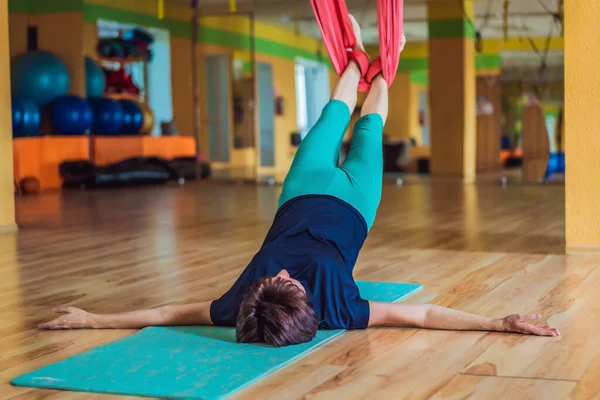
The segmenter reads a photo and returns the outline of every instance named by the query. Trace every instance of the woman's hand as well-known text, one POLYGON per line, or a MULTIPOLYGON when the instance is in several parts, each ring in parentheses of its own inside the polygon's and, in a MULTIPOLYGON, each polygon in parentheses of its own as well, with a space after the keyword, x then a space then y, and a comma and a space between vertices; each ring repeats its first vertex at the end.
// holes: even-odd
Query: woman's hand
POLYGON ((521 334, 544 336, 560 336, 559 330, 548 325, 541 326, 535 326, 529 322, 537 321, 543 317, 539 314, 513 314, 501 320, 502 331, 506 332, 523 333, 521 334))
POLYGON ((58 314, 64 314, 59 317, 51 321, 38 324, 39 329, 55 330, 76 329, 94 328, 91 314, 81 309, 73 307, 56 307, 53 311, 58 314))
POLYGON ((385 303, 370 302, 370 313, 369 326, 379 325, 388 326, 412 326, 429 329, 473 331, 491 331, 508 332, 544 336, 560 336, 560 332, 549 325, 539 327, 530 323, 542 319, 540 314, 514 314, 500 320, 472 314, 435 305, 421 304, 385 303))
POLYGON ((193 325, 212 325, 210 314, 211 301, 206 302, 180 305, 169 305, 151 309, 140 310, 117 314, 93 314, 75 307, 59 307, 54 309, 55 313, 64 314, 49 322, 39 324, 40 329, 58 330, 67 329, 137 329, 149 326, 170 326, 193 325))

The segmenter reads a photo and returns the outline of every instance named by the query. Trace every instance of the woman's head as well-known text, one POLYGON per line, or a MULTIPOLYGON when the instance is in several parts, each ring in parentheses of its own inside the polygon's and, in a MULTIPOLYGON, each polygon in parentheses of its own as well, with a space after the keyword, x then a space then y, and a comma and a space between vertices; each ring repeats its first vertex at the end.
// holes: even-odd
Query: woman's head
POLYGON ((237 319, 236 340, 241 343, 263 342, 278 347, 308 342, 315 336, 318 328, 318 319, 310 301, 307 296, 303 287, 299 282, 291 278, 284 269, 276 277, 262 278, 253 285, 241 304, 237 319))

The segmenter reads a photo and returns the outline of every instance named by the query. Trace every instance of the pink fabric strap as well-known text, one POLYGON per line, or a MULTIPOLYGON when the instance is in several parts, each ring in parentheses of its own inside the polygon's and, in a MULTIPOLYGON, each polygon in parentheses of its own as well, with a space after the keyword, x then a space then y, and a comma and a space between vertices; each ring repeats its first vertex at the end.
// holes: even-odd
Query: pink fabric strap
MULTIPOLYGON (((351 59, 357 60, 361 68, 362 78, 358 86, 359 91, 366 92, 370 89, 370 82, 367 78, 367 72, 375 67, 363 68, 364 60, 362 61, 352 58, 357 53, 350 51, 356 43, 356 40, 346 5, 344 0, 311 0, 312 7, 327 50, 333 66, 338 75, 342 74, 348 65, 351 59)), ((377 8, 379 28, 379 37, 381 60, 381 71, 389 87, 395 78, 400 58, 400 50, 403 26, 403 6, 404 0, 377 0, 377 8)))
POLYGON ((400 60, 403 32, 403 22, 404 0, 378 0, 377 5, 379 33, 380 53, 383 77, 390 87, 395 78, 400 60))
POLYGON ((348 56, 349 60, 356 61, 358 65, 361 72, 361 77, 365 77, 370 67, 371 62, 367 54, 363 51, 359 50, 353 51, 348 51, 348 56))
MULTIPOLYGON (((370 84, 378 75, 383 73, 381 57, 376 57, 378 58, 374 59, 369 68, 365 77, 366 81, 370 84)), ((387 84, 387 79, 386 82, 387 84)))

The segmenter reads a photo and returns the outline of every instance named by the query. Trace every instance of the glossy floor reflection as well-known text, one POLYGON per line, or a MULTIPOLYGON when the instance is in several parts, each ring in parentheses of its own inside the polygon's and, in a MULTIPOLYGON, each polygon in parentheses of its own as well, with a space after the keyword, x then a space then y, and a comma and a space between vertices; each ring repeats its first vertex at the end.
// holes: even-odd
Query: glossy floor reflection
MULTIPOLYGON (((561 256, 564 248, 564 189, 561 185, 503 187, 488 181, 467 187, 450 181, 406 180, 398 187, 393 179, 386 183, 378 218, 356 266, 355 277, 365 280, 419 282, 425 289, 410 302, 429 302, 493 316, 538 310, 563 332, 562 338, 541 338, 485 333, 432 332, 409 329, 377 329, 348 333, 236 396, 240 398, 326 398, 338 399, 465 398, 594 398, 600 388, 595 378, 600 372, 600 342, 596 339, 600 321, 597 288, 600 284, 600 256, 561 256)), ((134 308, 215 298, 227 289, 259 247, 275 213, 279 187, 213 182, 126 190, 56 193, 17 199, 20 233, 0 236, 1 299, 0 398, 107 398, 103 396, 13 388, 7 382, 14 376, 132 333, 128 331, 92 331, 40 332, 34 327, 39 319, 49 318, 52 305, 74 304, 98 312, 116 312, 134 308)))

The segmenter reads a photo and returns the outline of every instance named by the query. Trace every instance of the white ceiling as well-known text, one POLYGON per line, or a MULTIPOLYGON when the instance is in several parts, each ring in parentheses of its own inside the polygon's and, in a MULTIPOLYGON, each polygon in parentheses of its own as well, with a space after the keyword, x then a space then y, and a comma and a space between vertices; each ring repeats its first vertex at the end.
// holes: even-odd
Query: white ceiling
MULTIPOLYGON (((259 20, 297 30, 303 34, 315 37, 320 37, 309 0, 237 0, 237 7, 239 12, 254 12, 259 20)), ((558 0, 511 0, 509 4, 509 17, 508 21, 509 35, 525 39, 529 37, 545 37, 551 32, 552 36, 560 36, 560 27, 549 13, 556 12, 558 0)), ((475 29, 481 32, 483 38, 503 38, 503 18, 504 0, 474 0, 476 17, 474 23, 475 29)), ((452 0, 404 0, 404 28, 408 42, 418 42, 427 40, 428 33, 427 16, 427 1, 454 1, 452 0)), ((361 25, 364 44, 376 44, 378 40, 376 5, 377 0, 346 0, 349 11, 354 14, 361 25)), ((503 66, 509 68, 530 66, 534 67, 539 66, 539 55, 532 51, 526 52, 503 53, 503 66)), ((229 13, 229 0, 199 0, 201 13, 205 15, 229 13)), ((549 53, 547 61, 548 65, 563 65, 563 51, 549 53)), ((189 0, 167 0, 169 1, 189 4, 189 0)))
MULTIPOLYGON (((520 37, 545 37, 552 26, 554 36, 559 34, 559 29, 549 14, 537 0, 511 0, 509 11, 509 35, 520 37)), ((503 38, 503 6, 504 0, 480 0, 475 3, 476 19, 474 23, 476 30, 480 30, 484 38, 503 38)), ((405 3, 404 28, 408 41, 422 41, 427 40, 428 34, 426 0, 407 0, 405 3)), ((376 0, 352 0, 348 2, 349 11, 355 15, 363 28, 363 40, 369 44, 377 43, 377 31, 376 0)), ((272 5, 268 12, 260 11, 257 14, 261 19, 276 24, 289 26, 295 23, 295 14, 296 2, 288 0, 283 6, 272 0, 272 5)), ((318 37, 319 31, 314 21, 310 7, 306 11, 307 0, 301 0, 302 6, 297 5, 301 33, 318 37)), ((541 0, 551 11, 556 9, 555 0, 541 0)))
MULTIPOLYGON (((237 7, 240 12, 254 11, 260 20, 283 26, 299 28, 300 32, 307 35, 318 37, 319 32, 315 23, 309 0, 237 0, 237 7)), ((545 37, 548 33, 551 25, 555 36, 559 34, 559 29, 553 21, 547 10, 555 12, 557 8, 557 0, 511 0, 509 10, 509 35, 519 37, 545 37)), ((476 19, 474 24, 477 30, 481 30, 483 38, 498 38, 503 36, 503 10, 504 0, 475 0, 475 7, 476 19)), ((405 0, 405 33, 409 41, 423 41, 427 39, 427 12, 426 8, 427 0, 405 0)), ((373 44, 377 42, 376 0, 346 0, 349 11, 355 15, 363 28, 363 40, 368 44, 373 44)), ((200 10, 204 14, 225 13, 229 12, 229 0, 200 0, 200 10)), ((190 0, 169 0, 188 4, 190 0)), ((432 1, 454 1, 452 0, 428 0, 432 1)))

